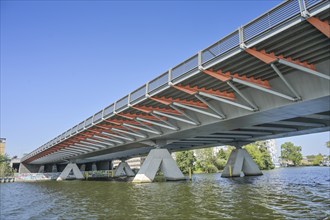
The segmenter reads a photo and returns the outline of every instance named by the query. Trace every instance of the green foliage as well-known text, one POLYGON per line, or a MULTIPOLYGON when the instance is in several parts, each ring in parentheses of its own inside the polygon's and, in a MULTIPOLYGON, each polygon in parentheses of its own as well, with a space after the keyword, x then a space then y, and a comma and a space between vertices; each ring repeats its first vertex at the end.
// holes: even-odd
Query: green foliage
POLYGON ((223 170, 224 169, 227 162, 227 160, 225 159, 217 158, 215 162, 215 165, 218 170, 223 170))
POLYGON ((326 147, 329 148, 330 148, 330 141, 327 141, 326 143, 326 147))
POLYGON ((10 163, 10 159, 8 155, 1 155, 0 153, 0 177, 11 176, 13 175, 13 170, 10 166, 9 161, 10 163))
POLYGON ((193 151, 182 151, 180 152, 176 152, 176 161, 178 165, 178 166, 183 173, 189 173, 189 167, 193 172, 194 165, 194 161, 195 163, 196 159, 194 155, 193 151))
POLYGON ((303 159, 301 152, 301 148, 300 146, 296 146, 292 143, 291 142, 287 142, 281 145, 281 158, 285 160, 290 161, 292 162, 294 166, 300 165, 301 163, 302 157, 303 159))
MULTIPOLYGON (((193 168, 194 171, 198 173, 202 172, 207 173, 214 173, 224 169, 232 150, 236 148, 228 145, 226 149, 221 148, 215 156, 214 153, 213 148, 209 148, 199 149, 194 151, 184 151, 176 153, 176 161, 180 169, 184 173, 189 173, 189 168, 193 168), (195 156, 193 155, 195 151, 195 156)), ((274 169, 274 166, 272 162, 271 157, 266 147, 266 142, 255 142, 257 143, 250 144, 245 147, 249 153, 256 162, 261 169, 274 169)))
POLYGON ((323 155, 321 154, 319 154, 317 155, 313 158, 312 164, 315 166, 318 166, 322 163, 323 159, 323 155))
POLYGON ((244 147, 248 152, 253 159, 259 167, 259 168, 263 170, 268 169, 274 169, 274 165, 272 162, 272 160, 270 155, 266 147, 266 143, 263 141, 257 141, 259 142, 252 143, 244 147))
POLYGON ((204 169, 205 172, 208 173, 214 173, 218 172, 218 171, 217 167, 213 164, 208 163, 208 165, 207 163, 204 169))
POLYGON ((234 148, 234 147, 227 146, 227 149, 226 150, 222 148, 222 149, 219 150, 216 156, 215 163, 215 165, 218 170, 222 170, 224 169, 231 152, 234 148))

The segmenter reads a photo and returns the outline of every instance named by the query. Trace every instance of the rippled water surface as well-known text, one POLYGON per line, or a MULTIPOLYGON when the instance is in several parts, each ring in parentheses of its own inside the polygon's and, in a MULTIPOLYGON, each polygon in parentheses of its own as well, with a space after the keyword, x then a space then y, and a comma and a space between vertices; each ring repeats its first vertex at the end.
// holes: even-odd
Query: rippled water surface
POLYGON ((111 219, 330 219, 330 167, 311 167, 309 168, 283 168, 270 171, 265 171, 263 176, 227 179, 221 178, 221 174, 195 174, 192 181, 182 182, 168 182, 144 184, 136 184, 125 182, 89 181, 67 181, 59 182, 53 181, 34 183, 13 183, 1 184, 1 208, 0 219, 111 219))

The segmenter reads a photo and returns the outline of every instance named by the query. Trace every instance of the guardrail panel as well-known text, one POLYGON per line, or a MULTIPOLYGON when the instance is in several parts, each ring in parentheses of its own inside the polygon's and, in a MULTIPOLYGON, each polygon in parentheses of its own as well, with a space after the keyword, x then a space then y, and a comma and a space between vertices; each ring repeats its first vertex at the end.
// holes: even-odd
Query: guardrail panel
POLYGON ((88 127, 92 125, 93 120, 93 116, 89 117, 89 118, 85 120, 85 127, 88 127))
POLYGON ((243 27, 244 33, 244 41, 247 41, 256 36, 268 30, 278 24, 294 16, 295 15, 300 14, 300 9, 298 0, 289 0, 278 7, 261 16, 255 20, 249 23, 243 27))
POLYGON ((80 131, 84 129, 84 122, 80 122, 82 123, 79 123, 78 127, 78 131, 80 131))
POLYGON ((112 104, 110 105, 104 109, 104 115, 102 116, 106 117, 111 115, 112 113, 113 115, 114 105, 115 104, 112 104))
POLYGON ((116 107, 115 107, 116 109, 115 110, 117 111, 128 106, 128 95, 126 95, 126 96, 122 98, 116 102, 116 107))
POLYGON ((307 9, 312 7, 317 4, 325 0, 305 0, 305 4, 307 9))
POLYGON ((164 73, 158 77, 153 80, 149 82, 148 92, 151 92, 159 88, 168 83, 168 72, 166 72, 164 73))
POLYGON ((143 86, 132 92, 130 98, 131 98, 130 103, 134 103, 140 100, 145 97, 146 91, 146 85, 143 85, 143 86))
POLYGON ((198 67, 198 54, 194 56, 183 62, 172 69, 172 80, 177 78, 193 69, 197 67, 198 67))
POLYGON ((239 34, 238 30, 236 31, 222 39, 216 43, 202 51, 202 63, 204 63, 227 52, 228 51, 238 46, 239 46, 239 34))
POLYGON ((101 120, 102 120, 102 116, 103 110, 100 111, 94 115, 93 119, 93 123, 97 122, 101 120))

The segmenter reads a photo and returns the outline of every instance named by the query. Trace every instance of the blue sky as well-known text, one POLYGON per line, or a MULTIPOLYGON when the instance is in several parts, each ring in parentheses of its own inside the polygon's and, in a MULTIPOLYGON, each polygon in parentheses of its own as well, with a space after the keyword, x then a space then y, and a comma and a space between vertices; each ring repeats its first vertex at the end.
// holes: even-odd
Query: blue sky
MULTIPOLYGON (((29 152, 36 148, 115 101, 204 48, 208 46, 279 3, 281 1, 162 1, 1 1, 1 137, 7 138, 7 151, 11 156, 29 152)), ((329 153, 324 144, 329 138, 329 132, 311 135, 277 140, 278 144, 290 140, 303 147, 303 154, 329 153)))

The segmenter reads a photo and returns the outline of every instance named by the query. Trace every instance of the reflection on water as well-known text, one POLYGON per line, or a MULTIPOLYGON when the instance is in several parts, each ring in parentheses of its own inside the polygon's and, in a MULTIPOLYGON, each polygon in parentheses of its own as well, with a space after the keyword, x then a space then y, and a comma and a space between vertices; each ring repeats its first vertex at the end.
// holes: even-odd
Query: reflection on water
POLYGON ((265 171, 263 176, 227 179, 221 178, 221 174, 202 174, 194 175, 192 181, 182 182, 168 182, 144 184, 135 184, 123 182, 77 181, 26 183, 15 183, 1 184, 1 206, 0 219, 143 219, 326 219, 330 218, 330 167, 311 167, 309 168, 290 168, 265 171))

